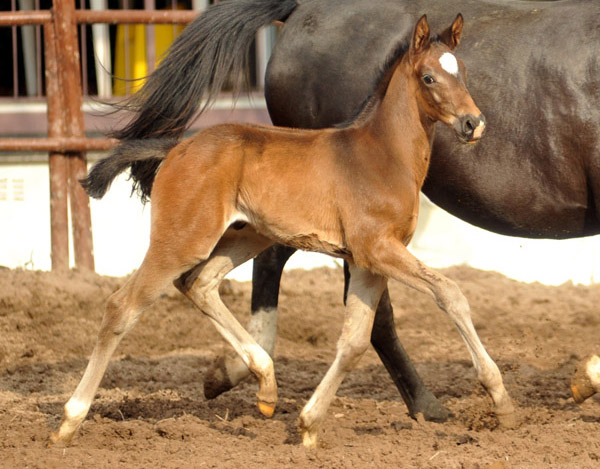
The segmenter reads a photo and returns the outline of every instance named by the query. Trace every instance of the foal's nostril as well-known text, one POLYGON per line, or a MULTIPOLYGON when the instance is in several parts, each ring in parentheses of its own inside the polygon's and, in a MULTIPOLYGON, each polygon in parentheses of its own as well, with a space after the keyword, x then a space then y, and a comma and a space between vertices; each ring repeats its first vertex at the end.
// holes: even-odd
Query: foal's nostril
POLYGON ((473 116, 469 116, 464 118, 463 123, 463 129, 462 129, 465 136, 470 137, 473 135, 474 131, 478 124, 473 116))
POLYGON ((465 142, 473 143, 481 137, 485 128, 485 119, 483 115, 476 116, 472 114, 466 114, 459 117, 455 122, 454 127, 459 139, 465 142))

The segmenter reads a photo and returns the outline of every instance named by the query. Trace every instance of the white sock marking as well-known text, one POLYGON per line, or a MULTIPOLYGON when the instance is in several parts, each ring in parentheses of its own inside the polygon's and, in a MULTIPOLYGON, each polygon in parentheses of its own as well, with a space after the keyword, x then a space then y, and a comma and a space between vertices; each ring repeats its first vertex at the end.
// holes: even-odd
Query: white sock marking
POLYGON ((440 56, 439 61, 443 69, 447 72, 455 76, 458 76, 458 63, 456 58, 452 53, 446 52, 440 56))
POLYGON ((588 376, 593 385, 594 389, 600 388, 600 357, 594 354, 587 363, 586 367, 588 376))
POLYGON ((276 336, 277 324, 277 309, 275 308, 257 310, 251 316, 246 329, 259 344, 271 355, 273 354, 276 336))
POLYGON ((89 406, 75 398, 71 398, 65 406, 65 412, 68 418, 81 418, 82 413, 84 417, 89 408, 89 406))

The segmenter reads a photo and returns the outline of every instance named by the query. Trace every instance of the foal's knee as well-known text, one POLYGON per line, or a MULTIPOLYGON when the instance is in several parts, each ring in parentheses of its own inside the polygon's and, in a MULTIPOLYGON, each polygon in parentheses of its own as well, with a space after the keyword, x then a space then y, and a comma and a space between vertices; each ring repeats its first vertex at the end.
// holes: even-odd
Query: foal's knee
POLYGON ((362 334, 359 336, 355 336, 350 340, 339 339, 341 340, 338 344, 339 353, 339 362, 341 367, 346 371, 352 370, 366 351, 370 344, 370 335, 366 334, 362 334))

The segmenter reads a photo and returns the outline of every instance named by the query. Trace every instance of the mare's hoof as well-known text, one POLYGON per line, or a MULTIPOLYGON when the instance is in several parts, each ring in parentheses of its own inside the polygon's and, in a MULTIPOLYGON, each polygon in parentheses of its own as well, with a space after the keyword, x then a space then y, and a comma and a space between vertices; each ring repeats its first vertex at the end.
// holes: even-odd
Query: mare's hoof
POLYGON ((217 397, 221 394, 233 388, 234 386, 230 380, 226 372, 225 361, 225 357, 221 356, 212 364, 205 374, 203 387, 204 389, 204 394, 207 399, 213 399, 217 397))
POLYGON ((440 402, 432 393, 428 392, 416 400, 409 410, 409 414, 413 419, 418 420, 418 415, 421 414, 425 421, 440 423, 445 422, 454 415, 444 406, 440 402))

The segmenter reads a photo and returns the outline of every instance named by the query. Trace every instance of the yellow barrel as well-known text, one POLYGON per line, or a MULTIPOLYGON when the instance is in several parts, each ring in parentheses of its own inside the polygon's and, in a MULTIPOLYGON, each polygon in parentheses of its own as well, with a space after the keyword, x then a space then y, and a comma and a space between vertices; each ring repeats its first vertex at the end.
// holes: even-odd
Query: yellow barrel
MULTIPOLYGON (((128 87, 131 94, 137 91, 143 84, 148 72, 148 67, 146 57, 146 25, 142 24, 128 25, 121 24, 117 26, 113 88, 113 95, 125 95, 128 87), (126 71, 125 57, 126 43, 129 48, 128 59, 130 65, 126 71)), ((184 27, 183 25, 176 25, 160 24, 155 26, 155 53, 157 65, 175 38, 180 34, 184 27)))

